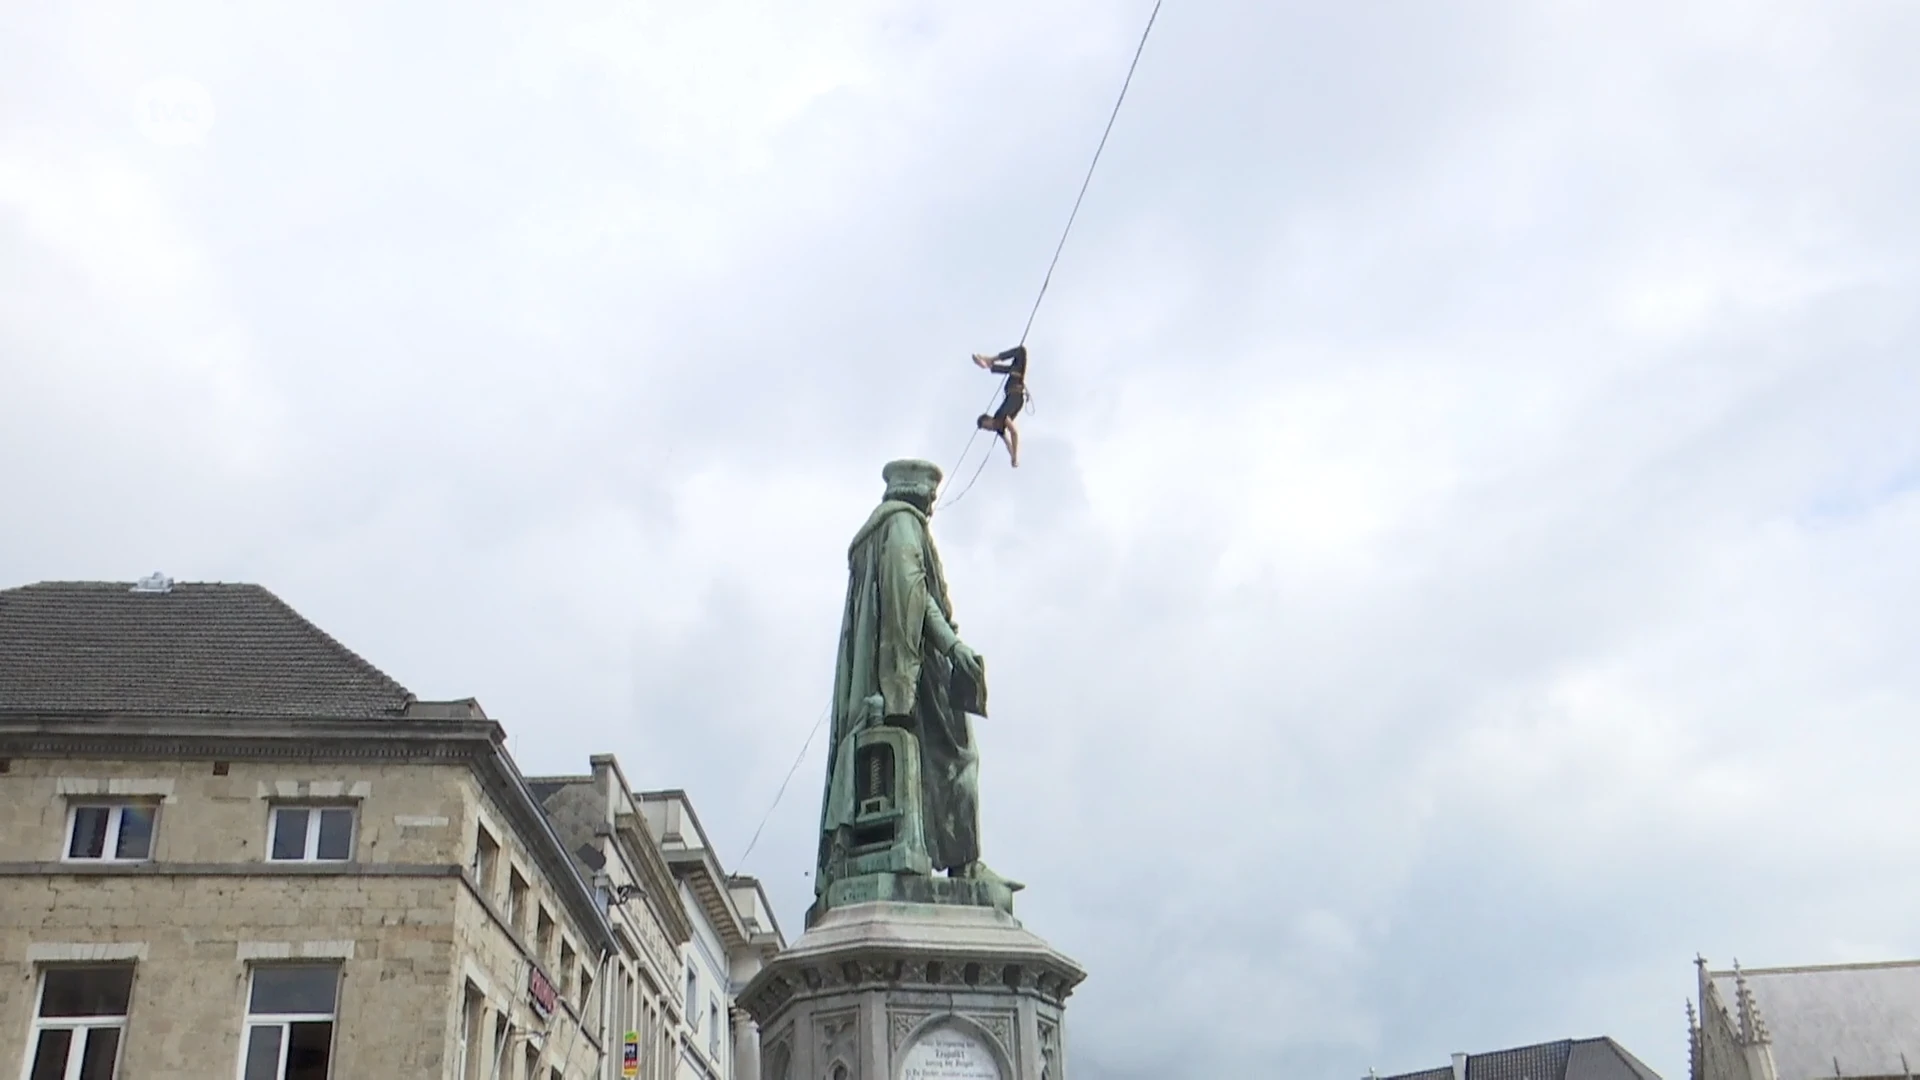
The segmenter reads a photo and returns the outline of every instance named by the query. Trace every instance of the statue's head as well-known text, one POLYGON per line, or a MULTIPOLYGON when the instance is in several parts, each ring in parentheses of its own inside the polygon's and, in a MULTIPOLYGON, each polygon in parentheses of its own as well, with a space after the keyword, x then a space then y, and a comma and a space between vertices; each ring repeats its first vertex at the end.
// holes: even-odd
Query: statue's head
POLYGON ((889 463, 882 469, 882 477, 886 485, 885 498, 908 502, 927 513, 931 513, 934 498, 943 477, 942 471, 934 463, 915 459, 901 459, 889 463))

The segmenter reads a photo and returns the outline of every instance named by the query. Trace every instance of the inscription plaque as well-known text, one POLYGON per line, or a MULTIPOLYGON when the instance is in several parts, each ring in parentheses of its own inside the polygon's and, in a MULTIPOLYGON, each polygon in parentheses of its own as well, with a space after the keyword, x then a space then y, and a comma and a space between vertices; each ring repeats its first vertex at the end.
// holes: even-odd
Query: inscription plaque
POLYGON ((909 1047, 904 1055, 901 1080, 1005 1080, 992 1052, 980 1037, 970 1032, 942 1026, 924 1033, 909 1047))

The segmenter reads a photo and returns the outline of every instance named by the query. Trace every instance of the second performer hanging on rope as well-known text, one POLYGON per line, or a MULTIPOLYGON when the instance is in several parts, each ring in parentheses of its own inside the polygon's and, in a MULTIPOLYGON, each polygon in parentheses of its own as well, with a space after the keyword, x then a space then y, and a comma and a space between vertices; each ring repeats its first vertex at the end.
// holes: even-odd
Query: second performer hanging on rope
POLYGON ((977 365, 993 373, 1006 376, 1001 403, 994 413, 979 416, 976 423, 979 429, 992 432, 1004 440, 1008 448, 1011 465, 1017 468, 1019 440, 1015 420, 1028 401, 1025 379, 1027 364, 1027 350, 1023 344, 995 355, 975 353, 972 358, 977 365))

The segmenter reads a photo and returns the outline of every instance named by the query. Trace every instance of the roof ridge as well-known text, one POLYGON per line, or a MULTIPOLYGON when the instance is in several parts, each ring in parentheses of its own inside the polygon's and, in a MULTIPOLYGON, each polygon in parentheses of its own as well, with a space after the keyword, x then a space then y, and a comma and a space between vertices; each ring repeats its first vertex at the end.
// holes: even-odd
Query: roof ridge
POLYGON ((271 590, 260 584, 234 583, 233 587, 256 590, 270 600, 310 632, 322 643, 336 651, 365 673, 382 682, 402 696, 401 711, 409 704, 419 700, 413 692, 356 652, 342 643, 271 590))
POLYGON ((1709 978, 1730 978, 1740 975, 1751 977, 1757 975, 1794 974, 1841 971, 1878 970, 1920 967, 1920 959, 1889 961, 1867 961, 1821 965, 1803 965, 1765 968, 1739 967, 1735 969, 1707 971, 1709 978))
POLYGON ((179 583, 146 593, 127 582, 40 582, 0 589, 0 634, 9 646, 0 657, 0 713, 50 715, 197 715, 345 717, 373 720, 413 717, 468 720, 482 715, 475 702, 456 703, 460 708, 426 708, 410 690, 261 584, 240 582, 179 583))
MULTIPOLYGON (((87 579, 55 580, 48 579, 2 589, 0 592, 20 592, 36 590, 72 589, 77 588, 131 590, 140 583, 132 581, 116 581, 87 579)), ((256 583, 217 581, 175 581, 170 582, 172 588, 177 589, 185 587, 238 589, 263 588, 256 583)))

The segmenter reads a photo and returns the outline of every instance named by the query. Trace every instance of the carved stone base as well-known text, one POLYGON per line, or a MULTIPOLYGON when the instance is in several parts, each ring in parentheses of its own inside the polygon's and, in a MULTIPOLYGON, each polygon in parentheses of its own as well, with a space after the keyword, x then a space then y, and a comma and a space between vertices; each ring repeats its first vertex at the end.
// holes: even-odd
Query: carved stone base
POLYGON ((826 911, 881 901, 909 904, 957 905, 997 908, 1009 915, 1013 915, 1013 893, 1003 882, 907 874, 875 873, 861 875, 832 882, 823 903, 818 901, 807 913, 807 927, 817 925, 826 911))
POLYGON ((759 1024, 763 1080, 1065 1080, 1064 1002, 1086 973, 1007 913, 991 907, 875 902, 830 909, 792 946, 774 958, 744 990, 739 1000, 759 1024))

